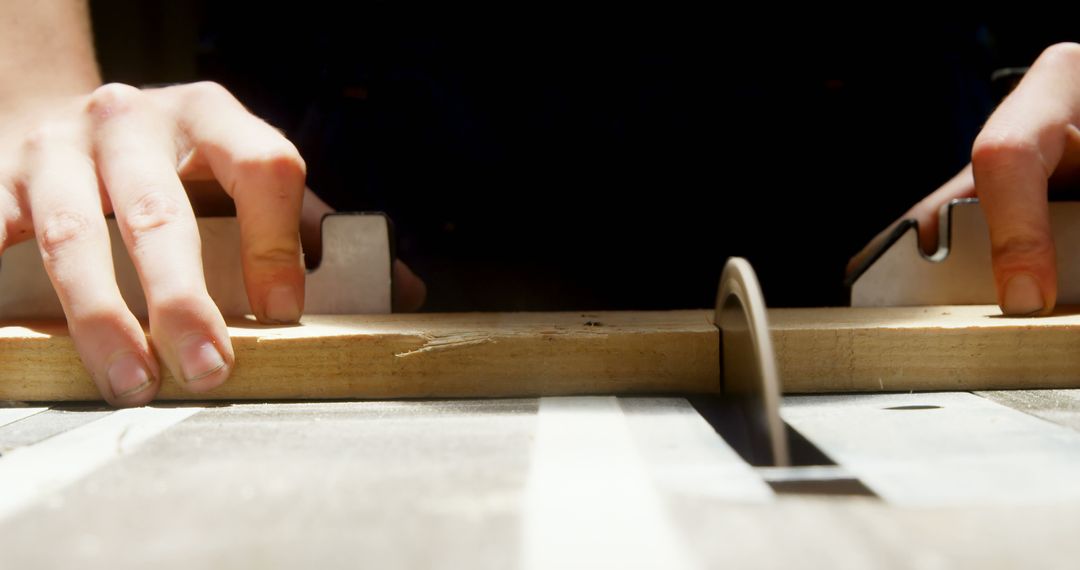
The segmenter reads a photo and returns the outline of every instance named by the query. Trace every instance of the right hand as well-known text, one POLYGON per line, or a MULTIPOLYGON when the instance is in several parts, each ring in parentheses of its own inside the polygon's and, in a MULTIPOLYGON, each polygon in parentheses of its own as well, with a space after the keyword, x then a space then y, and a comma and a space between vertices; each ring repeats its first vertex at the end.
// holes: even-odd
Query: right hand
MULTIPOLYGON (((1045 315, 1054 309, 1057 293, 1056 254, 1049 221, 1048 187, 1074 183, 1080 176, 1080 44, 1057 44, 1046 49, 1033 65, 1016 88, 997 108, 977 137, 973 146, 971 164, 954 178, 911 209, 902 219, 911 218, 918 220, 921 246, 928 253, 936 250, 938 237, 938 212, 941 206, 956 198, 978 196, 989 226, 993 269, 1000 307, 1005 315, 1045 315)), ((873 242, 849 263, 849 272, 872 246, 873 242)))
POLYGON ((162 375, 155 353, 188 391, 205 392, 225 382, 236 360, 224 320, 206 290, 195 218, 180 179, 215 178, 234 200, 240 227, 244 279, 249 301, 260 323, 296 323, 303 309, 304 279, 299 233, 306 167, 295 147, 276 130, 247 111, 229 92, 214 83, 200 83, 142 90, 124 85, 105 85, 84 96, 45 98, 0 114, 0 244, 4 248, 36 236, 46 270, 62 304, 76 349, 105 399, 113 405, 142 405, 154 398, 162 375), (147 299, 153 349, 119 293, 114 274, 104 214, 114 213, 147 299))

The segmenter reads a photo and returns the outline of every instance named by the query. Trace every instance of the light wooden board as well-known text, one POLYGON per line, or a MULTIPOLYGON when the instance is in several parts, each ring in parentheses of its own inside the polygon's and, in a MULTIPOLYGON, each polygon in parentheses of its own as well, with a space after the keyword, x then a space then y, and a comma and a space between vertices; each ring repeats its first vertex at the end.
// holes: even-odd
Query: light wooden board
MULTIPOLYGON (((425 314, 353 316, 305 316, 301 326, 283 327, 260 326, 253 321, 232 321, 229 328, 238 362, 228 383, 209 393, 190 395, 172 377, 166 379, 160 395, 165 399, 298 399, 464 397, 636 393, 708 393, 719 389, 718 335, 708 311, 678 311, 674 312, 425 314)), ((79 360, 64 324, 55 322, 30 322, 0 328, 0 400, 99 400, 95 386, 79 360)))
MULTIPOLYGON (((422 314, 367 316, 307 316, 299 327, 262 327, 251 321, 233 321, 230 327, 238 363, 228 384, 207 394, 191 395, 168 377, 160 395, 166 399, 313 399, 336 398, 483 397, 603 394, 698 394, 719 390, 719 334, 711 322, 711 310, 658 312, 422 314)), ((786 393, 870 391, 952 390, 1080 387, 1080 315, 1075 308, 1062 308, 1054 317, 1006 319, 992 306, 959 306, 955 307, 775 309, 768 312, 786 393)), ((0 328, 0 400, 98 400, 97 392, 76 354, 62 322, 27 322, 0 328)))
POLYGON ((1037 318, 1004 318, 996 306, 958 306, 874 308, 781 309, 770 311, 770 320, 785 393, 934 390, 977 390, 1080 387, 1080 307, 1059 307, 1055 315, 1037 318))

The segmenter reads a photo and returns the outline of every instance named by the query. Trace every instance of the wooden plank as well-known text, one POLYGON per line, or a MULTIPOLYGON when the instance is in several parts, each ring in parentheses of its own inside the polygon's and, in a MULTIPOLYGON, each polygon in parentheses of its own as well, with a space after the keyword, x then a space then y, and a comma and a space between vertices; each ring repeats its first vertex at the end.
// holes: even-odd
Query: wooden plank
POLYGON ((786 396, 782 410, 783 419, 883 499, 892 504, 914 506, 1029 505, 1079 504, 1080 496, 1080 433, 1001 405, 967 392, 940 393, 786 396))
MULTIPOLYGON (((192 395, 168 377, 160 395, 167 399, 281 399, 539 396, 601 394, 700 394, 719 389, 718 333, 711 323, 711 311, 657 312, 424 314, 365 316, 307 316, 300 327, 262 327, 251 321, 233 320, 230 329, 238 361, 230 382, 209 394, 192 395)), ((1080 311, 1064 307, 1054 316, 1039 318, 1002 318, 995 306, 961 306, 957 307, 773 309, 769 315, 786 393, 870 391, 952 390, 1080 387, 1080 311)), ((62 322, 25 322, 0 328, 0 400, 97 400, 98 394, 75 352, 62 322)))
MULTIPOLYGON (((659 312, 422 314, 354 316, 305 316, 301 326, 283 327, 260 326, 253 321, 233 320, 229 328, 238 362, 228 383, 209 393, 194 395, 186 392, 172 377, 166 378, 160 396, 165 399, 262 399, 480 397, 633 393, 705 393, 719 389, 718 335, 708 311, 659 312)), ((0 400, 99 400, 98 393, 76 353, 64 324, 55 322, 27 322, 0 328, 0 400)))
POLYGON ((1054 316, 1035 318, 1003 318, 997 306, 943 306, 935 307, 792 309, 771 310, 769 315, 784 388, 787 393, 878 391, 1007 389, 1080 387, 1080 307, 1059 307, 1054 316))

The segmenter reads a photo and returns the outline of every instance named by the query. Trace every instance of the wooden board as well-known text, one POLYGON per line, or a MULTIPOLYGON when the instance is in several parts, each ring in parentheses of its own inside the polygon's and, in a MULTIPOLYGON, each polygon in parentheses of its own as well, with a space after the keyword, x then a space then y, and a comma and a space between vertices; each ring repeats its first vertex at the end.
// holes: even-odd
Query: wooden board
MULTIPOLYGON (((210 393, 195 395, 185 392, 176 380, 166 377, 160 397, 166 399, 298 399, 463 397, 638 393, 708 393, 719 389, 718 337, 709 311, 678 311, 674 312, 461 314, 426 314, 354 316, 305 316, 301 326, 281 327, 260 326, 252 321, 232 321, 229 328, 238 362, 228 382, 210 393)), ((77 355, 64 324, 55 322, 27 322, 0 328, 0 400, 97 400, 100 396, 77 355)))
POLYGON ((784 388, 786 393, 971 390, 1080 387, 1080 306, 1060 307, 1055 315, 1038 318, 1004 318, 996 306, 960 306, 869 308, 783 309, 770 311, 770 321, 784 388))
MULTIPOLYGON (((282 399, 477 397, 653 393, 694 394, 719 390, 719 335, 711 323, 712 310, 659 312, 415 314, 368 316, 307 316, 299 327, 263 327, 251 321, 233 321, 230 327, 238 363, 229 382, 209 394, 190 395, 168 377, 160 395, 167 399, 282 399)), ((996 306, 959 307, 774 309, 769 314, 784 390, 789 393, 1038 388, 1080 387, 1080 313, 1072 307, 1046 318, 1002 318, 996 306)), ((0 328, 0 400, 97 400, 97 392, 78 358, 63 322, 25 322, 0 328)))

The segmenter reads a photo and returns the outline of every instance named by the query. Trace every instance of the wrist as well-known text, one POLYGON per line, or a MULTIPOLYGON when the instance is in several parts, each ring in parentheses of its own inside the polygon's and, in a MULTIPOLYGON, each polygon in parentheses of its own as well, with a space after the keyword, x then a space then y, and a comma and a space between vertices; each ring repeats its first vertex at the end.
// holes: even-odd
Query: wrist
POLYGON ((20 117, 26 118, 43 109, 55 109, 69 106, 75 103, 76 98, 90 93, 100 84, 85 82, 60 85, 54 83, 46 85, 36 84, 25 85, 23 89, 6 89, 0 88, 0 121, 5 122, 12 119, 20 117))

